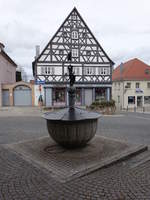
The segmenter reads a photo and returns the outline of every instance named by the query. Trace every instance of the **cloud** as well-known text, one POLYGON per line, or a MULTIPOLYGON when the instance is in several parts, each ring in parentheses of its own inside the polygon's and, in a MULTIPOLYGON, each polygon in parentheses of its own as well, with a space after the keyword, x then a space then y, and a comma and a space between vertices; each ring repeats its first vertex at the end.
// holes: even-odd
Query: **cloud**
POLYGON ((6 0, 0 0, 0 7, 1 13, 0 22, 1 26, 0 35, 0 41, 5 44, 7 53, 15 60, 15 62, 24 67, 28 74, 32 74, 32 69, 31 65, 35 55, 35 45, 39 44, 42 50, 49 41, 64 20, 73 8, 75 5, 83 18, 110 58, 117 64, 128 59, 135 57, 141 58, 144 62, 150 63, 150 55, 149 57, 150 47, 149 43, 150 39, 150 15, 149 9, 150 5, 150 1, 146 0, 139 1, 135 0, 128 0, 124 1, 116 0, 112 1, 108 0, 93 0, 95 1, 87 0, 38 0, 12 0, 14 1, 6 0))

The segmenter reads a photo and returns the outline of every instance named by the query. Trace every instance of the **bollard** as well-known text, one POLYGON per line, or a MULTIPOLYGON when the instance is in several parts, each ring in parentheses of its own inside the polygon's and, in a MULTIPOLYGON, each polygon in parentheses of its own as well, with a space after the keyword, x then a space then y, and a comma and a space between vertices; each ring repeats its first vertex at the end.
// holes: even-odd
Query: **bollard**
POLYGON ((127 112, 128 110, 128 105, 126 110, 127 112))

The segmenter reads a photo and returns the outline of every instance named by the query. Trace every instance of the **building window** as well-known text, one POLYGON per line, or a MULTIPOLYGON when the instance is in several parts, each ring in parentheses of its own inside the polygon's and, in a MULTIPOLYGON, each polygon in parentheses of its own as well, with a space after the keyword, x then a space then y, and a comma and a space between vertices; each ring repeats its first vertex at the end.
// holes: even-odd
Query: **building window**
POLYGON ((120 103, 120 96, 118 96, 118 103, 120 103))
POLYGON ((54 88, 53 91, 52 95, 53 97, 53 103, 54 105, 57 104, 65 103, 65 89, 63 88, 54 88))
POLYGON ((73 31, 72 34, 72 39, 78 39, 78 32, 77 31, 73 31))
POLYGON ((101 75, 109 75, 110 73, 110 68, 105 68, 107 67, 103 68, 105 67, 98 67, 98 74, 101 75))
POLYGON ((125 88, 131 88, 131 84, 132 83, 128 82, 127 83, 125 86, 125 88))
POLYGON ((135 88, 140 88, 140 83, 138 81, 135 86, 137 87, 135 88))
POLYGON ((144 104, 150 104, 150 96, 144 96, 144 104))
POLYGON ((85 70, 86 75, 94 75, 95 73, 95 68, 93 67, 86 67, 86 72, 85 70))
POLYGON ((53 75, 54 73, 54 67, 48 66, 44 67, 42 67, 41 70, 42 74, 47 75, 53 75))
POLYGON ((78 49, 72 49, 72 57, 78 57, 78 49))
POLYGON ((79 75, 80 69, 80 67, 73 67, 73 71, 75 75, 79 75))
POLYGON ((128 104, 135 104, 135 96, 128 96, 128 104))
POLYGON ((150 88, 150 82, 147 83, 147 88, 150 88))

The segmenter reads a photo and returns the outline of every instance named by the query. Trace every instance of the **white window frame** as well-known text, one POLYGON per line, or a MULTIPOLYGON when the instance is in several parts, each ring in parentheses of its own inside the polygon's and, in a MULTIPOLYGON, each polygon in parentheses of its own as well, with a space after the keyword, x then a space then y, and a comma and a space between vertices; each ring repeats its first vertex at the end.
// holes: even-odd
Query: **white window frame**
POLYGON ((95 75, 95 71, 94 67, 86 67, 86 69, 85 74, 88 75, 95 75))
POLYGON ((78 39, 78 32, 77 31, 73 31, 72 34, 72 39, 78 39))
POLYGON ((98 74, 101 75, 110 75, 110 68, 106 67, 98 67, 98 74))
POLYGON ((54 70, 55 72, 54 67, 50 66, 45 66, 41 68, 41 74, 44 75, 54 75, 54 70))
POLYGON ((78 53, 78 49, 72 49, 72 57, 78 57, 79 51, 78 53))
POLYGON ((73 71, 75 75, 79 75, 80 71, 80 67, 73 67, 73 71))

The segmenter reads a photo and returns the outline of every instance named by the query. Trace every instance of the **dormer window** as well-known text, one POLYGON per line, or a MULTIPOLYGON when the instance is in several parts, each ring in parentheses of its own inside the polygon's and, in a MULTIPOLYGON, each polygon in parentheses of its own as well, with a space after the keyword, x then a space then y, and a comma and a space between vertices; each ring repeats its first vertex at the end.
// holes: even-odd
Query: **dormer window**
POLYGON ((78 57, 78 49, 72 49, 72 57, 78 57))
POLYGON ((73 31, 72 34, 72 39, 78 39, 78 32, 77 31, 73 31))

